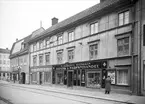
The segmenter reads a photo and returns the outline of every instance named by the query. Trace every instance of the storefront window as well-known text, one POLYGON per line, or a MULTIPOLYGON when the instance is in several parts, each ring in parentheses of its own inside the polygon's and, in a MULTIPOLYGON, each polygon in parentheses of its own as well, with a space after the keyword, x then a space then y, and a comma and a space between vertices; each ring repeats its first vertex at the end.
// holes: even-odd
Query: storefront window
POLYGON ((118 70, 117 73, 117 84, 120 85, 128 85, 128 70, 127 69, 125 70, 118 70))
POLYGON ((98 87, 100 88, 101 83, 100 72, 88 72, 87 75, 87 87, 99 88, 98 87))
POLYGON ((111 80, 111 84, 115 84, 115 70, 109 70, 108 72, 108 76, 110 76, 111 80))
POLYGON ((44 75, 44 82, 50 82, 51 78, 51 72, 45 72, 44 75))
POLYGON ((85 86, 85 70, 82 70, 81 77, 81 86, 85 86))
POLYGON ((63 84, 63 73, 57 73, 57 84, 63 84))

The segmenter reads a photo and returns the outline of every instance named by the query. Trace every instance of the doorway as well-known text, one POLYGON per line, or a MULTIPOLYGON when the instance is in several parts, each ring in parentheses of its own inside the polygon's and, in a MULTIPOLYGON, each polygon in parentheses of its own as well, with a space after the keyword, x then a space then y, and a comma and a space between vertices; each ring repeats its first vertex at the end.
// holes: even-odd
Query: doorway
POLYGON ((21 80, 22 82, 20 83, 25 84, 25 78, 26 76, 24 72, 22 72, 21 75, 21 80))
POLYGON ((68 85, 67 83, 68 87, 72 87, 73 85, 73 71, 68 71, 68 85))
POLYGON ((39 82, 41 86, 42 83, 42 72, 39 72, 39 80, 40 78, 39 82))

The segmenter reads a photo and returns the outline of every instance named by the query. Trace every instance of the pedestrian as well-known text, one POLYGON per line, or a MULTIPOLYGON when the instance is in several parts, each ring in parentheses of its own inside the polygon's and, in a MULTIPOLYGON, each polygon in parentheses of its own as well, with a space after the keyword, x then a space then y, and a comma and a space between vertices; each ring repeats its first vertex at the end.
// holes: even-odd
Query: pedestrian
POLYGON ((109 94, 111 89, 111 80, 110 76, 108 76, 105 81, 105 94, 109 94))

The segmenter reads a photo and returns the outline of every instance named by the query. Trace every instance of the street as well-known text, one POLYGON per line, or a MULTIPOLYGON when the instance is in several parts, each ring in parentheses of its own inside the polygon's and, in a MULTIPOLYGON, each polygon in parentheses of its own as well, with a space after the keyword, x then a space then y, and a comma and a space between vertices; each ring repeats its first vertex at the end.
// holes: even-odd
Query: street
MULTIPOLYGON (((1 97, 11 102, 11 104, 60 104, 58 103, 65 104, 126 104, 124 103, 116 102, 104 100, 90 98, 78 96, 68 95, 60 93, 52 92, 48 92, 40 90, 32 89, 27 88, 18 86, 14 86, 8 83, 0 83, 0 97, 1 97)), ((9 104, 8 102, 7 104, 9 104)))

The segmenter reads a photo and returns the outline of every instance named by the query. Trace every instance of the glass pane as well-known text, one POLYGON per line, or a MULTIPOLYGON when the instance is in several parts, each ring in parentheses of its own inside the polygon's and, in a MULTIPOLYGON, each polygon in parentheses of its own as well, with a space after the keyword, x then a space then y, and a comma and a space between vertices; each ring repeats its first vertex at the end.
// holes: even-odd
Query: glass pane
POLYGON ((129 23, 129 11, 128 11, 124 13, 124 17, 125 15, 124 20, 124 24, 125 24, 129 23))
POLYGON ((124 43, 129 43, 129 38, 124 38, 124 43))
POLYGON ((95 23, 95 33, 98 33, 98 23, 95 23))
POLYGON ((118 46, 118 51, 123 51, 123 46, 118 46))
POLYGON ((94 24, 91 24, 91 34, 94 34, 94 24))
POLYGON ((72 40, 74 40, 74 32, 72 32, 72 40))

